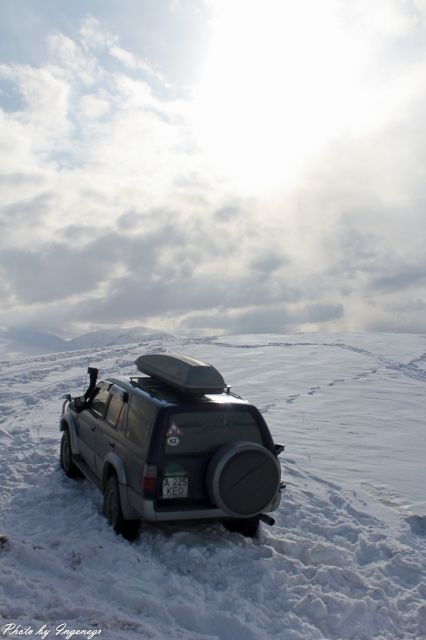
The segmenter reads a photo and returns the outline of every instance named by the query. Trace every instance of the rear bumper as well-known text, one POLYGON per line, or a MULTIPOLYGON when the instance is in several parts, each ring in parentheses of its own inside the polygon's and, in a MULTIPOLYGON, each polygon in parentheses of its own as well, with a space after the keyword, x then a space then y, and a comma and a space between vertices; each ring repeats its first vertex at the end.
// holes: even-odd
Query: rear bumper
POLYGON ((150 500, 144 500, 144 519, 152 521, 171 521, 194 520, 221 519, 226 518, 227 514, 221 510, 216 508, 204 509, 183 509, 167 511, 163 510, 160 511, 155 509, 155 502, 150 500))
MULTIPOLYGON (((156 504, 154 500, 150 499, 144 499, 140 496, 137 496, 137 504, 132 500, 134 509, 139 512, 144 520, 157 522, 195 520, 218 520, 233 519, 230 515, 224 511, 218 508, 185 508, 169 510, 160 510, 156 509, 156 504)), ((281 498, 281 488, 277 493, 274 499, 262 512, 269 513, 277 510, 280 504, 281 498)), ((132 498, 136 498, 134 493, 132 498)))

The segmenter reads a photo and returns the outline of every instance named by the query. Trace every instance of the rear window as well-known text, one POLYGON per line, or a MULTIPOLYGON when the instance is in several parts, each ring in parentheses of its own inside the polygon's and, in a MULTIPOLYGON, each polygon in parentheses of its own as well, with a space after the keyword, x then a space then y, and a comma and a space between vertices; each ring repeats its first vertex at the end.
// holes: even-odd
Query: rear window
POLYGON ((152 404, 134 393, 131 398, 128 411, 127 424, 127 429, 126 434, 128 439, 137 445, 143 447, 146 445, 151 429, 156 417, 156 409, 152 404))
POLYGON ((242 411, 223 409, 204 411, 175 413, 170 416, 166 429, 165 446, 164 450, 166 454, 188 454, 203 453, 215 450, 225 444, 239 440, 244 440, 256 443, 263 444, 259 428, 253 415, 248 411, 242 411))

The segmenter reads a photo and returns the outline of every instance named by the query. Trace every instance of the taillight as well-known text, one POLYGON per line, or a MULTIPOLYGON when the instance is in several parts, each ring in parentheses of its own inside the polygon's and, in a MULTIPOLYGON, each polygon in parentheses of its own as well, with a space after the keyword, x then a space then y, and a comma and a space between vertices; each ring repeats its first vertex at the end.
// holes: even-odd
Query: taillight
POLYGON ((145 464, 142 474, 142 489, 144 493, 155 493, 157 480, 157 467, 154 465, 149 465, 145 464))

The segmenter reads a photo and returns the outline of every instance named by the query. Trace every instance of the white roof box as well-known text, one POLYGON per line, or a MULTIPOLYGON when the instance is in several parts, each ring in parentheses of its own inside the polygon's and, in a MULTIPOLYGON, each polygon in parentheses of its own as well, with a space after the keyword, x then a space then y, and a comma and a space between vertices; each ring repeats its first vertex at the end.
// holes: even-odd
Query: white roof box
POLYGON ((139 356, 135 362, 138 370, 179 390, 185 393, 195 394, 216 393, 222 393, 226 387, 223 377, 215 367, 196 358, 170 353, 153 353, 139 356))

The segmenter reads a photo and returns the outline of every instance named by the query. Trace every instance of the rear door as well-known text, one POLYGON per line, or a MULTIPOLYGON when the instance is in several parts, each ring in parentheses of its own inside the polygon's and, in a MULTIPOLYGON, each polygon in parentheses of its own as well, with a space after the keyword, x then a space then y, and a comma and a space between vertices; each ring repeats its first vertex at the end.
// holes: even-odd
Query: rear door
POLYGON ((151 436, 157 417, 157 408, 149 399, 137 393, 133 393, 129 401, 125 431, 126 449, 126 466, 127 478, 130 489, 140 495, 143 493, 142 486, 142 479, 144 467, 147 462, 151 440, 151 436))
POLYGON ((172 508, 177 505, 196 506, 208 505, 210 500, 206 490, 206 473, 209 462, 218 449, 229 443, 237 441, 250 441, 264 446, 262 426, 258 420, 258 413, 252 406, 228 405, 200 405, 196 407, 171 411, 166 416, 162 431, 162 436, 158 443, 159 451, 159 481, 157 487, 157 497, 159 506, 172 508))

